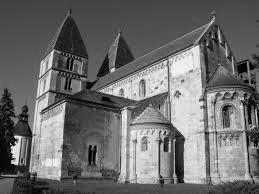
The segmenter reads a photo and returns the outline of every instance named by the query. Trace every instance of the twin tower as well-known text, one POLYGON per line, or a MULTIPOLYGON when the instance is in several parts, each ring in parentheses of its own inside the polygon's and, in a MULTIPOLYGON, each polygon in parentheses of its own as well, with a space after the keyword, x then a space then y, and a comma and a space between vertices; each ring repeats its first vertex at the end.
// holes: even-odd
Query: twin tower
MULTIPOLYGON (((82 38, 75 22, 71 15, 71 11, 70 10, 61 25, 50 42, 45 53, 40 65, 40 71, 38 81, 38 85, 35 109, 33 129, 32 155, 30 169, 32 171, 37 168, 37 163, 39 159, 40 135, 41 116, 40 113, 45 108, 57 101, 63 97, 74 94, 92 85, 91 83, 87 81, 88 59, 88 55, 82 38)), ((134 60, 134 58, 126 42, 122 36, 121 31, 114 41, 109 50, 98 73, 98 77, 104 76, 118 68, 134 60)))

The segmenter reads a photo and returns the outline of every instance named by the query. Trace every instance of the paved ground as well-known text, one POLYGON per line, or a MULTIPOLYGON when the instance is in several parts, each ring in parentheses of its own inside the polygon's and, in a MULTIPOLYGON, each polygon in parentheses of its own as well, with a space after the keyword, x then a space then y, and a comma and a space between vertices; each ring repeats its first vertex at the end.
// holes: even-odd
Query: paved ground
POLYGON ((0 176, 0 194, 10 194, 12 193, 12 189, 14 180, 14 178, 1 178, 0 176))

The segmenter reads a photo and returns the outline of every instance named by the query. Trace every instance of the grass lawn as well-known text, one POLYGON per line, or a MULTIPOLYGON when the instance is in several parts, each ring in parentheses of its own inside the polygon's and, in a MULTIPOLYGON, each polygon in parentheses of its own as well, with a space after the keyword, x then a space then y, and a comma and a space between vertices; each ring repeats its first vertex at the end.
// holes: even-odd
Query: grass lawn
POLYGON ((76 185, 73 184, 72 180, 68 180, 60 182, 59 181, 47 180, 42 180, 48 182, 48 187, 63 189, 67 191, 79 191, 87 193, 96 193, 94 194, 105 193, 115 194, 128 193, 140 194, 151 193, 171 193, 169 194, 180 193, 193 193, 191 194, 200 193, 208 193, 210 186, 206 185, 196 184, 179 184, 173 185, 175 184, 163 185, 163 187, 159 186, 161 185, 149 184, 120 184, 112 182, 100 181, 94 181, 78 180, 78 184, 76 185))

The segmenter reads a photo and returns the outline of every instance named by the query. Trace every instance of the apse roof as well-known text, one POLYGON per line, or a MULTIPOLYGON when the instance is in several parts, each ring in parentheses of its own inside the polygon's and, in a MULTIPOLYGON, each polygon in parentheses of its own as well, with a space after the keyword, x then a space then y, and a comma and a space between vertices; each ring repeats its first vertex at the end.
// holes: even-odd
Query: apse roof
POLYGON ((92 89, 95 90, 99 89, 110 84, 135 72, 145 67, 162 59, 180 51, 185 49, 198 43, 201 38, 213 23, 215 21, 213 21, 209 23, 173 41, 137 59, 127 64, 111 73, 100 78, 97 81, 93 86, 92 89))
POLYGON ((134 120, 132 124, 139 124, 148 123, 165 124, 171 124, 160 112, 160 111, 156 109, 150 104, 138 117, 134 120))
POLYGON ((69 12, 58 29, 54 36, 50 42, 45 52, 44 56, 45 56, 54 49, 61 51, 67 52, 72 54, 81 56, 87 58, 88 58, 88 55, 82 38, 75 22, 71 15, 71 12, 69 12))
POLYGON ((230 72, 224 67, 222 65, 218 65, 214 72, 211 76, 208 82, 207 87, 208 88, 212 88, 224 86, 240 87, 244 87, 251 88, 248 84, 244 83, 241 79, 238 78, 230 72))

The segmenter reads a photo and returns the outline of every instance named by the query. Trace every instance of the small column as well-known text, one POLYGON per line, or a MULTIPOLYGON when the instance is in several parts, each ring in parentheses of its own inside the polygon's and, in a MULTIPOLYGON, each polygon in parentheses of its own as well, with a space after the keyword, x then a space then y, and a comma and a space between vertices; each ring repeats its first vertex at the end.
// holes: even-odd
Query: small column
POLYGON ((243 129, 243 143, 244 149, 245 165, 245 171, 246 169, 245 175, 245 179, 251 180, 252 178, 251 174, 250 173, 250 169, 249 156, 248 151, 247 136, 246 132, 248 123, 247 112, 246 104, 244 103, 247 103, 243 100, 241 100, 240 107, 241 112, 242 114, 241 119, 242 119, 241 121, 243 129))
POLYGON ((254 108, 255 114, 255 126, 258 127, 258 112, 257 108, 258 110, 258 105, 256 104, 254 108))
POLYGON ((252 119, 251 117, 252 121, 252 125, 253 127, 256 126, 256 122, 255 113, 255 107, 253 104, 251 107, 251 115, 252 119))
POLYGON ((176 143, 176 137, 173 141, 173 176, 174 184, 177 184, 178 182, 178 178, 176 172, 176 148, 175 150, 176 146, 175 147, 176 143))
POLYGON ((132 140, 133 146, 133 178, 131 182, 133 183, 137 183, 137 179, 136 168, 136 149, 137 139, 133 139, 135 140, 132 140))
POLYGON ((214 175, 216 179, 218 179, 217 181, 221 182, 220 181, 220 176, 218 168, 218 150, 217 135, 216 122, 216 118, 215 107, 216 101, 215 99, 211 101, 212 111, 212 119, 213 131, 214 147, 214 156, 215 154, 214 161, 214 175))
POLYGON ((157 183, 160 183, 161 178, 160 171, 160 146, 161 140, 158 136, 155 140, 157 143, 157 149, 158 147, 157 153, 157 157, 158 155, 157 160, 158 165, 157 168, 157 181, 156 179, 157 183))
POLYGON ((247 60, 247 71, 249 83, 250 87, 251 85, 251 76, 250 69, 249 60, 247 60))

